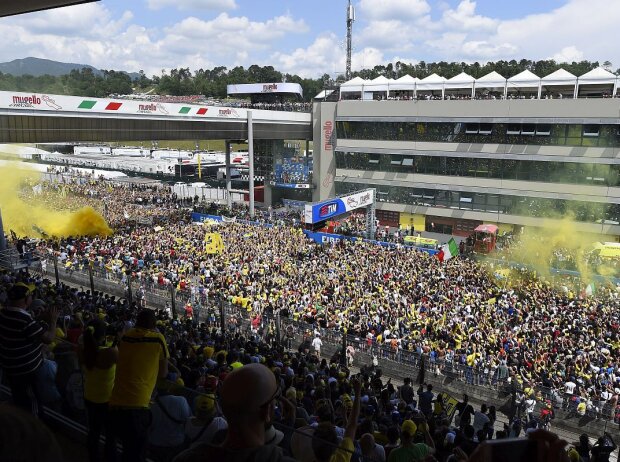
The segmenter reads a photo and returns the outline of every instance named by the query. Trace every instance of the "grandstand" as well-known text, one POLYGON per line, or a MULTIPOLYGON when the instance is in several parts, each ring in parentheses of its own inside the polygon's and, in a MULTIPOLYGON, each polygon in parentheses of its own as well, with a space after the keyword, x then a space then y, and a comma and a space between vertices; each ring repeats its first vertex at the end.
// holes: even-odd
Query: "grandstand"
POLYGON ((541 78, 527 71, 507 80, 495 72, 478 79, 462 74, 451 79, 433 75, 422 80, 407 76, 394 80, 380 78, 370 81, 356 78, 340 86, 340 100, 336 102, 314 102, 314 178, 318 187, 313 201, 371 186, 378 190, 378 217, 383 224, 465 236, 481 223, 497 223, 501 233, 518 231, 522 228, 557 224, 556 219, 570 217, 579 231, 615 241, 620 234, 620 189, 617 181, 620 149, 619 82, 616 76, 600 68, 577 78, 562 70, 541 78))

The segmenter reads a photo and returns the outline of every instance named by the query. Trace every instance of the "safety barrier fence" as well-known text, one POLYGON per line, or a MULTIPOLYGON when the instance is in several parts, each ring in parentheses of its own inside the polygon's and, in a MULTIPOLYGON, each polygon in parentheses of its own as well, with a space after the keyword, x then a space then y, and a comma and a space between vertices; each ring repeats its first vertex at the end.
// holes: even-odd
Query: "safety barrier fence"
MULTIPOLYGON (((509 375, 509 369, 504 366, 479 363, 473 366, 467 365, 464 355, 447 355, 441 358, 415 351, 406 350, 398 346, 393 348, 391 343, 378 344, 374 338, 370 340, 332 328, 325 328, 296 319, 262 312, 260 324, 264 332, 272 324, 279 341, 287 341, 286 333, 292 330, 296 346, 302 335, 313 336, 316 331, 321 335, 323 343, 335 347, 337 351, 346 351, 347 346, 353 347, 354 354, 353 365, 363 367, 370 365, 375 357, 380 364, 390 363, 390 369, 397 369, 400 364, 419 370, 423 364, 427 377, 440 375, 451 380, 491 390, 503 394, 520 395, 525 387, 517 377, 509 375)), ((67 269, 58 264, 59 279, 88 288, 92 280, 91 289, 134 300, 137 304, 153 308, 165 309, 173 316, 185 317, 184 307, 188 302, 192 304, 195 323, 202 322, 225 329, 232 328, 229 322, 232 316, 238 320, 237 328, 249 329, 252 311, 230 301, 193 293, 190 289, 178 290, 173 284, 159 285, 151 280, 140 281, 127 275, 98 268, 79 267, 67 269)), ((617 409, 616 397, 609 400, 589 399, 585 414, 577 409, 579 396, 564 393, 565 390, 533 385, 533 393, 537 398, 536 416, 546 401, 550 401, 554 408, 566 411, 569 417, 587 416, 596 419, 604 419, 620 424, 620 413, 617 409)), ((54 258, 47 258, 46 276, 54 274, 54 258)))

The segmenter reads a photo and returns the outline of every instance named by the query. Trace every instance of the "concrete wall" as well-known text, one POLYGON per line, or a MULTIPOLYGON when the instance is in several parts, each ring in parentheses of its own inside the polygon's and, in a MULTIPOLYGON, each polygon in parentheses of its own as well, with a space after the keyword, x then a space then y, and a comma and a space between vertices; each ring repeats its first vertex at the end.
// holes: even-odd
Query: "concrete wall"
POLYGON ((377 120, 388 119, 396 122, 399 117, 403 120, 414 118, 427 121, 481 121, 489 123, 498 122, 527 123, 566 123, 617 124, 620 116, 620 99, 605 99, 519 100, 496 100, 396 101, 342 101, 338 103, 338 113, 337 120, 377 120))
POLYGON ((334 155, 334 151, 336 146, 335 132, 335 115, 337 103, 315 103, 313 111, 313 141, 314 183, 318 186, 313 192, 312 200, 317 201, 324 200, 335 195, 335 187, 334 180, 336 173, 336 168, 334 155))

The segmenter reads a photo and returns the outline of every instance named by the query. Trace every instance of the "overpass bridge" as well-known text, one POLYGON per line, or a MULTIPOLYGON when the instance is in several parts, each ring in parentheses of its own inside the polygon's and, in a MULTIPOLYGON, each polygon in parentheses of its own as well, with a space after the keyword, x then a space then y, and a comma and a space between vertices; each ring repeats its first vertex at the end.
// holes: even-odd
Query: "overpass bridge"
POLYGON ((0 143, 94 142, 173 140, 248 140, 248 118, 250 111, 254 140, 312 140, 312 125, 310 113, 276 111, 177 103, 165 103, 119 99, 109 99, 2 91, 0 95, 0 143))
MULTIPOLYGON (((109 142, 124 141, 183 140, 226 140, 226 177, 229 206, 232 189, 231 178, 231 141, 247 140, 249 157, 248 187, 250 208, 250 215, 254 214, 254 177, 269 178, 273 172, 275 157, 284 151, 284 140, 306 140, 306 152, 312 136, 312 115, 308 113, 264 110, 177 103, 170 103, 117 99, 105 99, 85 97, 1 91, 0 96, 0 143, 109 142)), ((271 185, 265 183, 264 202, 272 204, 271 185)))

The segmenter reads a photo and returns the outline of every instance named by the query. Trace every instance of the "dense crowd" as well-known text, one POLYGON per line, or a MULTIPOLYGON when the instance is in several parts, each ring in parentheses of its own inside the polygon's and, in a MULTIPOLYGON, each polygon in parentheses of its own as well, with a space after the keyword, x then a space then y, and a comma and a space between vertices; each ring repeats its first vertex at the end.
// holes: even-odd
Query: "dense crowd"
MULTIPOLYGON (((212 394, 218 390, 210 377, 223 379, 227 373, 247 363, 262 362, 273 370, 282 390, 291 401, 296 401, 300 420, 294 426, 324 422, 338 423, 345 418, 352 399, 350 373, 321 358, 321 332, 346 332, 359 340, 359 349, 387 348, 395 359, 409 352, 424 356, 439 372, 458 369, 467 383, 486 385, 514 384, 521 392, 518 403, 530 416, 536 402, 575 408, 576 412, 616 417, 620 388, 618 290, 614 285, 601 285, 593 296, 583 296, 583 286, 568 284, 560 291, 526 272, 515 272, 509 281, 499 281, 479 263, 459 257, 443 262, 419 250, 401 247, 386 248, 359 241, 320 246, 306 238, 299 227, 292 226, 268 209, 258 219, 276 224, 270 228, 239 223, 189 224, 189 213, 167 189, 115 186, 94 181, 79 185, 45 185, 41 195, 52 205, 55 188, 69 188, 62 194, 80 204, 86 199, 105 203, 104 212, 116 227, 114 236, 40 241, 39 252, 59 261, 66 271, 86 267, 91 261, 106 277, 125 282, 128 275, 145 288, 175 286, 199 306, 208 307, 221 296, 229 301, 243 314, 251 318, 250 331, 235 325, 225 334, 189 318, 185 322, 167 319, 167 313, 159 313, 158 330, 164 334, 172 360, 171 380, 180 378, 188 388, 212 394), (307 322, 315 332, 293 353, 274 343, 273 324, 262 322, 277 313, 281 318, 307 322), (123 222, 120 218, 130 205, 134 214, 149 213, 168 218, 164 227, 123 222), (208 254, 204 239, 207 232, 220 232, 225 248, 220 254, 208 254), (323 411, 321 399, 332 403, 323 411)), ((420 439, 421 460, 435 447, 437 460, 446 460, 457 445, 468 455, 488 434, 472 415, 473 426, 461 418, 457 430, 449 426, 440 404, 436 418, 428 407, 428 395, 414 406, 410 394, 377 380, 374 373, 366 373, 360 393, 364 404, 364 414, 355 443, 363 455, 362 440, 370 452, 382 453, 366 434, 372 436, 384 451, 398 446, 399 430, 402 445, 414 444, 409 436, 420 439)), ((66 287, 57 288, 39 278, 35 282, 40 306, 57 306, 63 310, 59 334, 76 343, 90 321, 103 320, 108 326, 103 330, 112 336, 134 325, 138 305, 101 294, 91 294, 66 287)), ((209 420, 217 408, 190 402, 184 415, 184 426, 193 411, 201 421, 209 420)), ((0 301, 6 307, 15 276, 4 275, 0 301)), ((167 441, 162 431, 155 440, 179 443, 169 433, 167 441)), ((235 214, 243 218, 246 210, 237 207, 235 214)), ((218 432, 204 432, 212 437, 218 432)))
MULTIPOLYGON (((535 425, 518 420, 498 428, 495 408, 484 405, 474 408, 466 395, 451 411, 443 394, 437 394, 430 385, 417 385, 408 377, 400 387, 383 378, 379 368, 366 368, 357 376, 335 358, 321 357, 320 343, 310 334, 295 348, 275 342, 270 327, 257 323, 232 325, 226 332, 190 320, 173 320, 163 311, 145 313, 126 300, 55 284, 40 277, 3 273, 0 282, 0 302, 4 307, 23 306, 44 327, 52 326, 55 339, 44 346, 33 394, 41 404, 87 422, 90 430, 88 445, 90 460, 114 460, 114 438, 123 440, 123 460, 142 460, 146 453, 136 446, 142 440, 152 461, 200 461, 227 456, 230 460, 317 461, 464 461, 481 454, 483 441, 528 435, 557 442, 557 437, 549 433, 534 433, 535 425), (155 390, 148 406, 151 422, 139 432, 122 435, 111 423, 123 424, 118 390, 126 388, 127 362, 135 338, 162 338, 166 365, 160 381, 150 383, 155 390), (106 434, 105 459, 100 459, 99 434, 106 434), (251 436, 246 427, 258 423, 251 436), (136 458, 127 457, 128 450, 136 451, 136 458), (254 405, 260 413, 259 419, 252 413, 254 405)), ((557 455, 546 451, 540 459, 604 461, 616 447, 610 436, 604 436, 593 446, 585 435, 565 452, 562 444, 557 455)), ((8 453, 19 440, 1 446, 0 455, 8 453)), ((46 460, 63 460, 46 453, 46 460)), ((7 353, 0 341, 2 356, 7 353)), ((9 410, 0 408, 0 417, 9 410)))

